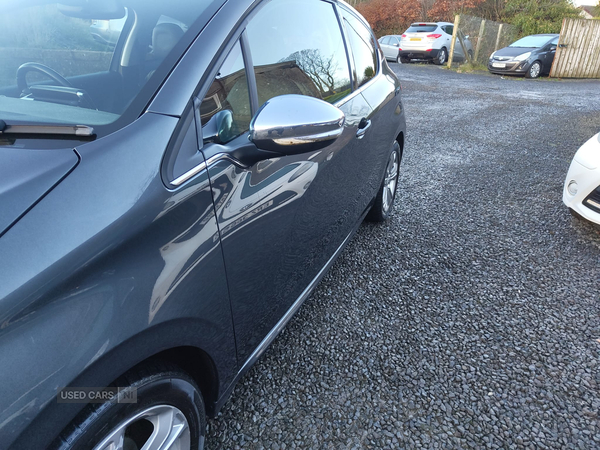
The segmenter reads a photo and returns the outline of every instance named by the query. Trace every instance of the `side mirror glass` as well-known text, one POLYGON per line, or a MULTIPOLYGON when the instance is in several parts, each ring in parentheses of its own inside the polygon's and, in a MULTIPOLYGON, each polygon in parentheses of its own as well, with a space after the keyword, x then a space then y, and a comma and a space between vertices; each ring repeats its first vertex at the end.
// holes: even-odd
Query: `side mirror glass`
POLYGON ((204 143, 213 142, 219 144, 227 143, 235 136, 233 118, 232 112, 229 110, 222 110, 212 116, 210 120, 202 127, 202 135, 204 143))
POLYGON ((306 96, 291 94, 272 98, 261 107, 250 123, 250 139, 259 149, 276 152, 280 154, 289 155, 298 154, 321 149, 333 143, 343 132, 345 117, 344 113, 334 106, 322 100, 306 96))

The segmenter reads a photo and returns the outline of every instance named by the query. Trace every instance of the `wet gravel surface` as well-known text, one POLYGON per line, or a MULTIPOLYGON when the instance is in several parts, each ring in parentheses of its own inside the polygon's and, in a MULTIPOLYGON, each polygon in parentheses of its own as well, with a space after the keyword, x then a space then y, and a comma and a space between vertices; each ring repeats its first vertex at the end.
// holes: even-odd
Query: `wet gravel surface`
POLYGON ((241 382, 219 416, 209 423, 208 449, 373 448, 600 448, 600 229, 572 218, 561 202, 562 184, 572 157, 578 147, 600 129, 600 82, 509 79, 483 74, 457 74, 431 65, 391 65, 402 80, 408 133, 399 192, 392 220, 381 226, 365 224, 278 340, 241 382))

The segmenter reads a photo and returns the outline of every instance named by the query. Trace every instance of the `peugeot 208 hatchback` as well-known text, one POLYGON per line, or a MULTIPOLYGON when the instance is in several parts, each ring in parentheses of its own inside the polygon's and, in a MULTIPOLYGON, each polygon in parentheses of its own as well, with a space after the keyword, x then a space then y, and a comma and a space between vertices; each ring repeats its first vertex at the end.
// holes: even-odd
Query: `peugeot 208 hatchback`
POLYGON ((384 221, 392 211, 404 143, 405 123, 399 82, 379 52, 373 33, 363 18, 343 2, 318 0, 64 0, 7 0, 0 18, 2 68, 0 75, 0 344, 0 449, 202 449, 207 415, 214 415, 229 396, 236 382, 257 360, 310 293, 364 218, 384 221), (118 37, 98 41, 91 33, 92 21, 117 21, 118 37))

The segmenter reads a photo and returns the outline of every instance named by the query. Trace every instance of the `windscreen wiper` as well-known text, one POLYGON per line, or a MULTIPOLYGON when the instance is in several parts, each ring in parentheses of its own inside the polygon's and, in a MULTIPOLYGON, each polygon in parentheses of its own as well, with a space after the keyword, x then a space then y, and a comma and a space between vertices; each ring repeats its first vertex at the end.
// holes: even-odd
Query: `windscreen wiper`
POLYGON ((95 135, 94 128, 84 125, 72 125, 50 124, 17 123, 11 124, 7 124, 4 120, 0 120, 0 135, 17 134, 25 135, 29 134, 40 135, 60 135, 67 136, 90 137, 95 135))

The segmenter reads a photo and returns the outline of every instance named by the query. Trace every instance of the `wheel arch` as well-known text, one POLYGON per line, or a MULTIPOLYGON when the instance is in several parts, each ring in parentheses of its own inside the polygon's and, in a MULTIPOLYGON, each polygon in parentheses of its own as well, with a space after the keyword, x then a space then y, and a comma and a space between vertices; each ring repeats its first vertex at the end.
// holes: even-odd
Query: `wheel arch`
MULTIPOLYGON (((113 385, 115 381, 134 368, 152 361, 165 361, 178 366, 192 377, 202 392, 207 415, 214 416, 215 406, 220 393, 219 385, 220 377, 215 361, 199 342, 202 338, 195 338, 204 326, 194 320, 172 320, 147 329, 118 345, 91 363, 67 385, 74 387, 90 386, 101 387, 113 385)), ((84 409, 87 404, 59 404, 55 398, 46 403, 41 411, 10 447, 10 449, 52 448, 58 437, 77 417, 84 409)))
POLYGON ((399 144, 400 148, 400 156, 402 159, 404 148, 404 132, 401 131, 396 137, 395 140, 399 144))

